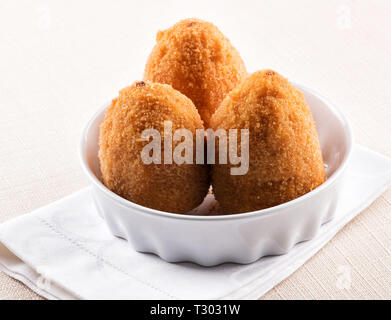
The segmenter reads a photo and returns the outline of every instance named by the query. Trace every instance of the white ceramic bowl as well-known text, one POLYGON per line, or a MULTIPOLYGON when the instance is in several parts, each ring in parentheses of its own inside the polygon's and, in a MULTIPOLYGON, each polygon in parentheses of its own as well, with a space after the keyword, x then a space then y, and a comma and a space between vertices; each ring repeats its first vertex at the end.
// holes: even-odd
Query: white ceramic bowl
POLYGON ((101 108, 88 123, 84 131, 80 147, 80 153, 82 165, 93 186, 93 197, 99 213, 104 218, 113 234, 129 241, 137 251, 155 253, 165 260, 171 262, 189 261, 205 266, 211 266, 227 262, 250 263, 266 255, 277 255, 287 253, 296 243, 313 238, 322 224, 332 219, 337 203, 340 189, 343 183, 345 169, 352 150, 353 141, 351 128, 345 118, 332 103, 304 86, 296 85, 304 94, 315 120, 328 177, 325 183, 314 190, 292 201, 267 209, 242 214, 213 216, 182 215, 158 211, 135 204, 113 193, 101 183, 98 154, 98 146, 99 124, 103 121, 107 105, 101 108))

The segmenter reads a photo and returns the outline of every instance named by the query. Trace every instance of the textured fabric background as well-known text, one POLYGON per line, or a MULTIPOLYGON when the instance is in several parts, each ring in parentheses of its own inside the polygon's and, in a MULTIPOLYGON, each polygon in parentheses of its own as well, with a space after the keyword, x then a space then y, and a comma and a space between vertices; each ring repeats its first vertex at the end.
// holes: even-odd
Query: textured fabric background
MULTIPOLYGON (((167 27, 184 17, 197 17, 212 21, 225 33, 240 52, 250 71, 266 68, 272 68, 294 81, 302 83, 320 92, 338 104, 352 123, 357 142, 391 157, 391 41, 389 35, 391 28, 391 1, 344 0, 320 1, 305 0, 289 1, 155 1, 20 1, 2 0, 0 4, 0 222, 25 213, 76 191, 88 184, 77 159, 77 147, 83 125, 97 108, 116 95, 119 89, 142 77, 144 63, 154 43, 156 31, 167 27)), ((263 299, 310 299, 314 298, 373 299, 391 298, 391 189, 347 226, 323 249, 294 274, 265 295, 263 299)), ((16 281, 0 273, 0 299, 39 299, 40 297, 16 281)))

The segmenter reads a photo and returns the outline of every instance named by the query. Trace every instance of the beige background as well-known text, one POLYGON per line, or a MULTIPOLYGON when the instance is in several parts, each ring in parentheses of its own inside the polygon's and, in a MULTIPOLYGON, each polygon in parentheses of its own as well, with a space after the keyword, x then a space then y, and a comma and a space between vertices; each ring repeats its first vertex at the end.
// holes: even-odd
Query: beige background
MULTIPOLYGON (((119 89, 142 77, 143 66, 154 41, 156 30, 169 26, 179 19, 194 16, 212 21, 226 34, 241 53, 250 71, 265 68, 273 68, 292 80, 303 83, 319 91, 337 103, 352 123, 357 142, 391 157, 391 37, 391 1, 336 1, 191 1, 23 1, 1 0, 0 5, 0 222, 25 213, 69 194, 88 185, 78 162, 76 150, 83 125, 89 117, 99 106, 116 95, 119 89)), ((296 272, 263 297, 269 299, 391 298, 391 189, 340 232, 328 245, 296 272)), ((0 273, 0 299, 40 299, 37 295, 18 282, 0 273)))

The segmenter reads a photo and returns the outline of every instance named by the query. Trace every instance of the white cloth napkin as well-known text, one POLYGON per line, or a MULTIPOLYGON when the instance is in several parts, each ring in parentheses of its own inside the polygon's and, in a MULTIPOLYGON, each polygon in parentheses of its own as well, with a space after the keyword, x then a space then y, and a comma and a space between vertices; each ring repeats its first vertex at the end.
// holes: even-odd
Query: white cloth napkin
POLYGON ((52 299, 257 299, 292 273, 321 248, 348 222, 371 203, 391 185, 391 160, 360 146, 356 146, 348 168, 345 186, 342 192, 335 218, 322 226, 316 238, 296 245, 287 255, 265 257, 249 265, 225 264, 215 267, 203 267, 190 263, 167 263, 155 255, 135 252, 126 241, 116 238, 110 234, 104 222, 96 213, 91 197, 90 188, 86 188, 54 203, 0 225, 0 269, 22 282, 44 297, 52 299))

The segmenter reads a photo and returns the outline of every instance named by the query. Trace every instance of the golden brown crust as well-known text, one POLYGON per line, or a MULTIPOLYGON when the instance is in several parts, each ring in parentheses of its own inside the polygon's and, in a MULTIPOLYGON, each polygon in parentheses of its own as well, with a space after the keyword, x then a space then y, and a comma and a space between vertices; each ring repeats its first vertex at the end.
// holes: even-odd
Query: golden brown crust
POLYGON ((144 79, 156 82, 170 84, 193 101, 199 112, 206 128, 209 128, 209 121, 212 115, 228 92, 229 92, 247 75, 244 63, 236 49, 232 46, 229 40, 211 23, 196 19, 187 19, 179 22, 172 27, 157 34, 157 42, 149 57, 145 68, 144 79))
POLYGON ((212 185, 215 196, 226 213, 234 213, 247 212, 271 207, 294 199, 314 189, 325 181, 325 172, 315 124, 311 113, 302 93, 281 76, 272 70, 264 70, 253 73, 233 90, 224 100, 211 119, 211 127, 215 130, 220 128, 225 129, 235 128, 242 129, 249 129, 250 139, 249 151, 250 155, 250 164, 248 174, 240 176, 230 175, 230 165, 216 165, 212 167, 212 185))
MULTIPOLYGON (((103 182, 110 190, 127 199, 141 205, 163 211, 178 213, 184 213, 194 208, 200 204, 207 193, 209 187, 207 167, 203 165, 189 164, 144 164, 141 159, 141 151, 148 142, 141 139, 141 134, 144 129, 151 128, 159 130, 163 139, 164 120, 170 120, 173 124, 173 131, 180 128, 185 128, 192 131, 195 140, 195 130, 203 128, 201 119, 192 101, 168 85, 152 83, 148 81, 140 81, 120 91, 119 97, 113 100, 111 106, 107 109, 104 121, 100 126, 99 153, 103 182)), ((173 142, 173 148, 180 142, 173 142)), ((164 150, 162 145, 162 159, 164 150)))

